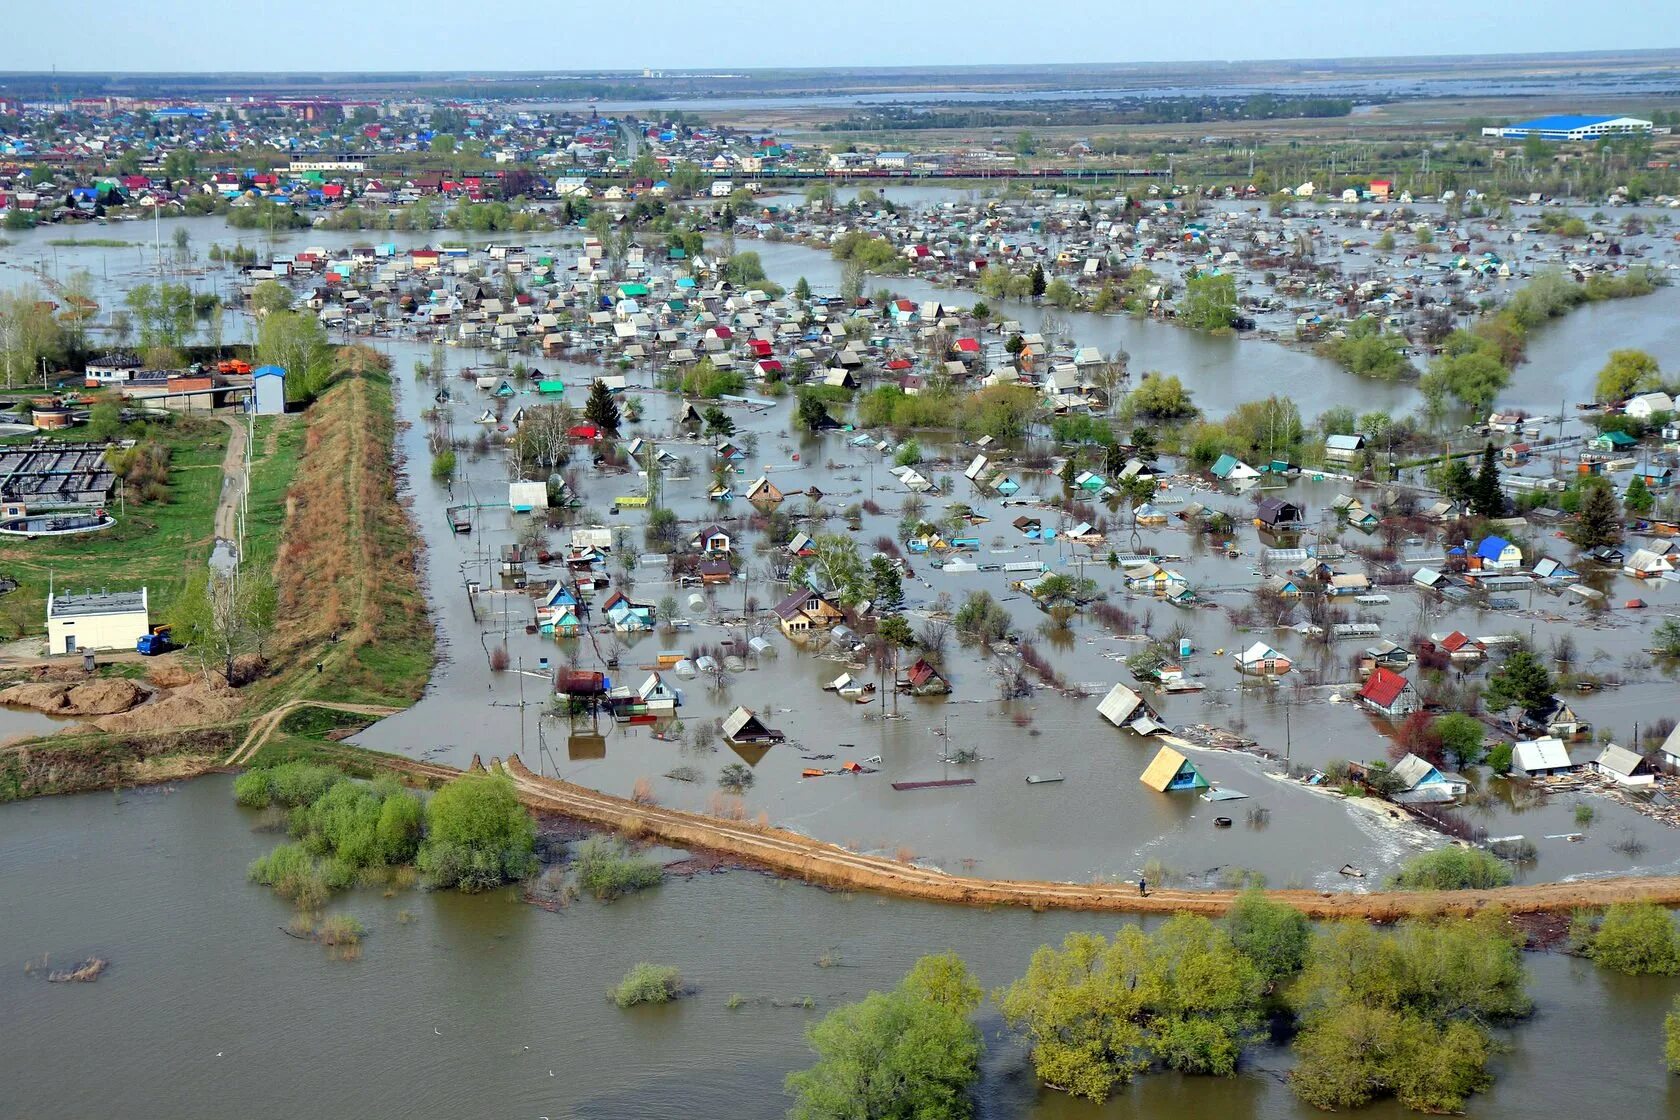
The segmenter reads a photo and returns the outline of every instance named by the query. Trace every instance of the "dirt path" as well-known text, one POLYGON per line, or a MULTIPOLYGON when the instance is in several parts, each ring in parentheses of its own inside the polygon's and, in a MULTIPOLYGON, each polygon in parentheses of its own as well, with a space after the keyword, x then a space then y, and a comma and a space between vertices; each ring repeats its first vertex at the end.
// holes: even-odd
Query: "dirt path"
MULTIPOLYGON (((788 831, 636 803, 533 774, 513 755, 502 768, 513 778, 524 804, 679 846, 715 852, 829 888, 871 890, 896 896, 981 907, 1005 905, 1044 909, 1140 913, 1194 912, 1221 915, 1237 896, 1233 891, 1156 890, 1140 898, 1135 886, 999 880, 960 876, 852 851, 788 831)), ((1268 891, 1268 896, 1316 918, 1354 917, 1371 920, 1392 920, 1409 916, 1464 915, 1493 906, 1517 912, 1556 912, 1635 899, 1680 906, 1680 877, 1626 877, 1456 892, 1343 892, 1300 890, 1268 891)))
POLYGON ((384 717, 393 714, 401 709, 385 706, 346 704, 309 700, 291 700, 257 718, 251 725, 246 737, 225 761, 224 766, 245 765, 274 733, 287 714, 300 707, 318 707, 335 711, 384 717))
POLYGON ((243 419, 228 415, 220 415, 231 431, 222 466, 223 485, 213 522, 215 535, 219 538, 238 543, 238 512, 241 498, 248 485, 244 464, 248 434, 247 426, 243 419))

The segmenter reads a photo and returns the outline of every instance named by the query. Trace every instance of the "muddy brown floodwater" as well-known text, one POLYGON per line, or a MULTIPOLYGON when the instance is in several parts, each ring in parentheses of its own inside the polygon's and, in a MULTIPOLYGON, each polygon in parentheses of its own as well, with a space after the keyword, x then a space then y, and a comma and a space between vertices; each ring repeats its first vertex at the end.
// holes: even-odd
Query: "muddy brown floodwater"
MULTIPOLYGON (((333 961, 317 946, 284 937, 285 903, 244 879, 246 863, 279 840, 233 803, 230 778, 213 776, 179 786, 0 805, 0 878, 15 901, 0 926, 0 1071, 6 1090, 5 1115, 44 1117, 111 1115, 217 1120, 230 1115, 309 1115, 323 1106, 371 1120, 471 1116, 770 1120, 783 1114, 782 1076, 807 1062, 801 1028, 837 1005, 893 983, 921 953, 957 950, 989 988, 1020 975, 1033 949, 1077 929, 1113 933, 1121 917, 969 910, 830 893, 744 871, 680 880, 608 906, 583 901, 553 913, 522 903, 512 890, 484 896, 350 891, 329 908, 357 915, 369 929, 360 961, 333 961), (603 991, 640 959, 677 965, 698 993, 671 1007, 617 1011, 603 991), (22 968, 47 953, 55 964, 99 955, 112 963, 95 984, 52 985, 22 968), (725 1004, 737 992, 749 1002, 733 1012, 725 1004)), ((1619 979, 1566 956, 1528 955, 1536 1017, 1504 1035, 1512 1050, 1494 1060, 1495 1088, 1471 1102, 1470 1115, 1486 1120, 1597 1114, 1646 1118, 1673 1114, 1680 1099, 1660 1063, 1661 1019, 1680 981, 1619 979)), ((1101 1108, 1035 1089, 1021 1053, 988 1009, 980 1116, 994 1120, 1195 1120, 1210 1116, 1279 1120, 1314 1117, 1279 1080, 1290 1054, 1277 1046, 1255 1049, 1235 1079, 1148 1076, 1101 1108)), ((1411 1115, 1387 1104, 1360 1114, 1382 1120, 1411 1115)))

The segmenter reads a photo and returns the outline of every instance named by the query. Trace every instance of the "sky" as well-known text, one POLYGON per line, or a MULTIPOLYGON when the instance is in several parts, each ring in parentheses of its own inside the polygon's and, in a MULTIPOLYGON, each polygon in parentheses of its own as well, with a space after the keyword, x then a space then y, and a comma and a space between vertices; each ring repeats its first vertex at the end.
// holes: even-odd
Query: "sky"
POLYGON ((1600 10, 1558 0, 1420 0, 1382 5, 1338 5, 1315 0, 1199 0, 1191 3, 1127 0, 925 0, 855 6, 792 0, 776 3, 723 0, 642 0, 632 3, 464 3, 459 0, 246 0, 232 4, 201 0, 87 0, 68 21, 59 5, 15 2, 0 40, 0 71, 301 71, 694 69, 977 64, 1103 63, 1590 51, 1680 47, 1680 2, 1635 0, 1600 10))

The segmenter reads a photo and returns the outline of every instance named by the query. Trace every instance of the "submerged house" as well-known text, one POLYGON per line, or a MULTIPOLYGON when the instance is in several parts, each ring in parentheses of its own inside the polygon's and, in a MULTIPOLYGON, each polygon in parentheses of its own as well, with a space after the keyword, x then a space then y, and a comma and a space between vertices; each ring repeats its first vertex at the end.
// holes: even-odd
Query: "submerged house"
POLYGON ((1141 735, 1157 734, 1168 729, 1159 722, 1159 717, 1142 696, 1122 683, 1116 683, 1098 705, 1098 714, 1117 727, 1131 730, 1141 735))
POLYGON ((1273 676, 1287 674, 1292 668, 1292 660, 1274 648, 1262 642, 1257 642, 1235 656, 1237 670, 1243 674, 1273 676))
POLYGON ((1593 762, 1593 770, 1601 776, 1626 786, 1649 786, 1655 783, 1655 774, 1650 760, 1627 748, 1610 743, 1593 762))
POLYGON ((1377 666, 1357 694, 1356 699, 1365 708, 1390 719, 1400 719, 1418 710, 1421 704, 1417 693, 1407 678, 1389 668, 1377 666))
POLYGON ((1543 777, 1573 773, 1579 768, 1571 759, 1566 745, 1557 738, 1548 737, 1519 743, 1514 746, 1512 760, 1512 773, 1520 776, 1531 777, 1543 777))
POLYGON ((722 731, 725 738, 734 743, 753 743, 768 744, 782 741, 785 737, 781 731, 766 727, 752 710, 743 706, 737 706, 723 722, 722 731))
POLYGON ((1468 792, 1468 783, 1458 775, 1444 773, 1423 758, 1408 752, 1390 771, 1400 784, 1391 799, 1402 804, 1435 804, 1453 801, 1468 792))
POLYGON ((1206 789, 1210 784, 1190 760, 1172 747, 1162 746, 1139 780, 1149 788, 1159 792, 1206 789))
POLYGON ((924 658, 919 658, 897 682, 899 690, 915 696, 945 695, 951 693, 951 686, 939 670, 924 658))
POLYGON ((774 608, 784 634, 790 637, 800 637, 814 630, 827 630, 839 623, 845 617, 839 607, 824 595, 809 589, 795 590, 774 608))

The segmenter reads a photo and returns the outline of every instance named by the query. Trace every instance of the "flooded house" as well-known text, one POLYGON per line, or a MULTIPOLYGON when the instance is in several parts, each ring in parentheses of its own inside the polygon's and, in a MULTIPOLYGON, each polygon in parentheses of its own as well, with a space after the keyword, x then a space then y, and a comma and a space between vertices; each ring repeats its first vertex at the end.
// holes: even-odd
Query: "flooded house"
POLYGON ((1356 695, 1357 702, 1368 710, 1392 720, 1401 719, 1420 709, 1421 701, 1409 680, 1398 672, 1378 665, 1366 680, 1356 695))
POLYGON ((1418 755, 1409 752, 1391 768, 1390 772, 1398 785, 1391 799, 1400 804, 1439 804, 1453 801, 1468 792, 1468 784, 1460 775, 1445 773, 1418 755))
POLYGON ((951 686, 943 674, 924 657, 917 660, 897 682, 900 690, 915 696, 945 695, 951 693, 951 686))
POLYGON ((1287 674, 1293 667, 1293 661, 1282 653, 1263 642, 1255 642, 1251 646, 1237 654, 1234 659, 1238 671, 1245 675, 1276 676, 1287 674))
POLYGON ((1160 721, 1159 716, 1141 695, 1122 683, 1116 683, 1098 704, 1097 713, 1116 727, 1131 730, 1141 735, 1157 734, 1168 730, 1160 721))
POLYGON ((1567 746, 1559 739, 1551 737, 1537 739, 1516 743, 1513 750, 1511 773, 1521 777, 1550 777, 1575 773, 1581 768, 1570 756, 1567 746))
POLYGON ((839 624, 845 617, 838 605, 825 595, 807 588, 796 590, 777 604, 774 610, 784 634, 790 637, 802 637, 814 631, 825 631, 839 624))
POLYGON ((1157 792, 1174 792, 1209 788, 1210 784, 1193 763, 1178 751, 1168 746, 1162 746, 1140 777, 1140 783, 1157 792))
POLYGON ((767 727, 752 710, 744 706, 737 706, 722 722, 722 735, 732 743, 757 744, 766 745, 782 741, 785 737, 782 732, 767 727))

